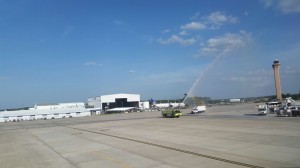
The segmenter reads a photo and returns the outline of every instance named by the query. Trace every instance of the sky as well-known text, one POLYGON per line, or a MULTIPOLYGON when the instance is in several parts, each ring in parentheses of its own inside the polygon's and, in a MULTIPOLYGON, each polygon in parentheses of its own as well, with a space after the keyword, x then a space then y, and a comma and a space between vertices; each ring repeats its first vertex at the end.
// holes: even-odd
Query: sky
POLYGON ((239 98, 257 96, 275 95, 275 88, 272 65, 275 58, 280 61, 281 84, 283 93, 299 93, 300 89, 300 0, 230 0, 226 1, 192 0, 88 0, 0 0, 0 109, 20 107, 63 102, 87 102, 88 98, 102 95, 119 93, 140 94, 142 100, 157 99, 182 99, 185 93, 203 97, 210 97, 214 99, 224 98, 239 98))

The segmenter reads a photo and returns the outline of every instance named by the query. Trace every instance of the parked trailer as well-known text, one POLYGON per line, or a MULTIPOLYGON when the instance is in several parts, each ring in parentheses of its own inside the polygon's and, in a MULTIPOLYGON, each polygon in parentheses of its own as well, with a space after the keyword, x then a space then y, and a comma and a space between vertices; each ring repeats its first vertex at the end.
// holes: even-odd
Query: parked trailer
POLYGON ((292 116, 294 117, 298 117, 296 116, 300 117, 300 110, 292 109, 291 113, 292 111, 292 116))
POLYGON ((298 105, 297 105, 293 107, 292 106, 291 111, 292 117, 300 117, 300 106, 298 105))

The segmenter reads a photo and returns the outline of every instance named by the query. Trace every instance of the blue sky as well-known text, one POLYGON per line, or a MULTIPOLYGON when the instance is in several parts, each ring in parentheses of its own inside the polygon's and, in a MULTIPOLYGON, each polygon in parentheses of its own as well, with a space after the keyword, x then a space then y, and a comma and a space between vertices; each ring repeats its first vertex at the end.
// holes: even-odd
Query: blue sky
POLYGON ((281 64, 280 68, 282 88, 282 93, 299 93, 300 86, 300 0, 232 0, 228 1, 170 0, 103 0, 99 1, 67 0, 0 0, 0 108, 7 108, 27 106, 32 106, 36 103, 49 103, 81 101, 86 102, 89 97, 118 93, 140 93, 143 100, 153 99, 171 99, 182 98, 184 94, 188 92, 196 80, 201 76, 190 93, 199 96, 208 96, 214 98, 235 98, 253 96, 275 95, 275 91, 272 67, 273 60, 277 58, 281 64))

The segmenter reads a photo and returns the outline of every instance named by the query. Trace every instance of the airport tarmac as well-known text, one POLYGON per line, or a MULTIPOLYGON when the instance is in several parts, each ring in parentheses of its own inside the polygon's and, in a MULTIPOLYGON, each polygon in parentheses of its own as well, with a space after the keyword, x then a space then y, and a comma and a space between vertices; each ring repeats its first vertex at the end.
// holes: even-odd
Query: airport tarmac
POLYGON ((0 123, 0 168, 53 168, 88 168, 149 168, 210 167, 214 168, 221 167, 300 167, 300 117, 277 117, 273 114, 265 116, 258 116, 255 104, 243 104, 239 105, 214 106, 207 108, 206 114, 189 114, 189 109, 183 110, 184 115, 179 118, 162 118, 159 111, 91 116, 87 117, 23 122, 0 123))

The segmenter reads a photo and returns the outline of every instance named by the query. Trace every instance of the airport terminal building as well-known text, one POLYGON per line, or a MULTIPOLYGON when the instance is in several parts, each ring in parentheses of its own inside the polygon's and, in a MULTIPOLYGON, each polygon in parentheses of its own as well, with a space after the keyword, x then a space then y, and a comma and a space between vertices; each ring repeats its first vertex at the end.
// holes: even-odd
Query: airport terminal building
POLYGON ((26 121, 44 119, 52 119, 65 118, 78 117, 82 117, 91 115, 91 109, 87 109, 85 108, 85 104, 82 102, 76 102, 74 103, 64 103, 54 104, 40 105, 36 105, 32 108, 30 108, 27 110, 5 111, 0 112, 0 122, 9 122, 22 121, 26 121))
POLYGON ((0 111, 0 122, 23 121, 46 119, 68 118, 75 117, 81 117, 99 114, 103 112, 130 112, 139 111, 140 104, 143 109, 148 108, 150 102, 140 102, 140 95, 136 94, 113 94, 111 95, 105 95, 88 99, 88 104, 89 108, 86 108, 85 103, 81 102, 69 103, 64 103, 40 105, 35 105, 34 107, 27 110, 5 111, 0 111))
POLYGON ((102 110, 109 110, 119 108, 117 109, 124 108, 122 109, 129 108, 139 108, 140 104, 140 95, 138 94, 113 94, 109 95, 104 95, 97 97, 89 98, 88 101, 88 106, 91 107, 95 108, 99 108, 102 110))

